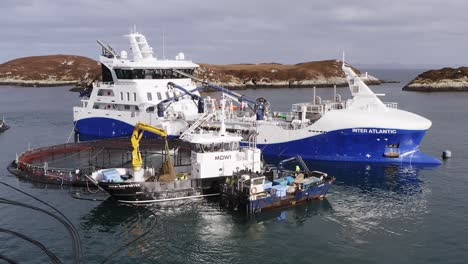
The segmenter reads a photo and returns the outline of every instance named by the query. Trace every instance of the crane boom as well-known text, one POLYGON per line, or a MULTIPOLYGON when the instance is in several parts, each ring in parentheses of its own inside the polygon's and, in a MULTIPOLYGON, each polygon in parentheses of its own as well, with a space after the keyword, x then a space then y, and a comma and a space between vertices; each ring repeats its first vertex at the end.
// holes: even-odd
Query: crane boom
POLYGON ((266 111, 268 111, 269 104, 267 100, 263 98, 258 98, 254 100, 245 96, 246 95, 239 94, 228 89, 207 81, 184 72, 176 69, 172 69, 172 71, 186 77, 199 82, 214 89, 227 94, 236 98, 240 102, 247 102, 254 105, 254 111, 256 114, 258 120, 263 120, 266 111))
POLYGON ((115 52, 109 45, 107 46, 99 40, 97 40, 97 42, 103 49, 103 56, 104 54, 104 53, 108 53, 106 54, 105 55, 108 57, 115 58, 118 56, 115 53, 115 52))
MULTIPOLYGON (((132 134, 131 141, 133 149, 132 154, 132 163, 135 175, 137 174, 141 174, 140 171, 143 163, 140 151, 139 152, 140 141, 142 138, 145 131, 158 135, 164 138, 165 142, 165 148, 167 152, 167 160, 168 164, 172 164, 170 158, 168 144, 167 139, 168 133, 164 130, 144 123, 138 122, 136 125, 132 134)), ((174 170, 169 168, 169 172, 175 176, 174 170)))

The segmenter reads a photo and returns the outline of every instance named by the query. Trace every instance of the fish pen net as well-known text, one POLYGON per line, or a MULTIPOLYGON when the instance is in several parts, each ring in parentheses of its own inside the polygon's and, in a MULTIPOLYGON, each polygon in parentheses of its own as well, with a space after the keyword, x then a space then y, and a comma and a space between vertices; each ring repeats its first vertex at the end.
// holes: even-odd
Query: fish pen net
MULTIPOLYGON (((130 168, 132 165, 132 146, 128 138, 118 138, 116 139, 111 139, 74 143, 69 143, 44 147, 26 151, 19 155, 14 163, 9 166, 9 170, 17 176, 31 180, 50 183, 78 185, 82 185, 85 179, 84 174, 89 175, 93 171, 98 169, 120 167, 126 167, 130 168)), ((159 168, 166 160, 168 156, 175 165, 186 165, 190 163, 190 149, 189 144, 177 139, 169 139, 169 148, 165 148, 165 143, 163 139, 151 138, 143 138, 139 147, 143 160, 143 166, 148 167, 159 168)))

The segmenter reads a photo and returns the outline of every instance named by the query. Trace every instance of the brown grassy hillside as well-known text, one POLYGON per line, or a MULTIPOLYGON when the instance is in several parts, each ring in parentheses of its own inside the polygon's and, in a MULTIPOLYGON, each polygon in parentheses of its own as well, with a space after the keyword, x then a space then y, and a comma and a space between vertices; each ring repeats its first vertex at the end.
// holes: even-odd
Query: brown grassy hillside
MULTIPOLYGON (((310 87, 314 86, 321 87, 337 85, 346 85, 346 80, 341 67, 341 62, 336 60, 326 60, 324 61, 307 62, 291 65, 273 63, 251 64, 234 64, 224 65, 202 64, 196 72, 197 76, 204 79, 234 89, 271 87, 310 87)), ((34 85, 43 86, 50 86, 64 84, 75 84, 82 80, 88 83, 93 80, 100 79, 100 67, 98 62, 86 57, 70 55, 49 55, 20 58, 0 64, 0 84, 34 85)), ((370 82, 376 84, 380 82, 375 79, 370 82)))
POLYGON ((96 76, 100 76, 100 65, 95 61, 86 57, 71 55, 48 55, 46 56, 37 56, 21 58, 13 60, 0 64, 0 80, 4 82, 24 82, 25 84, 37 82, 44 85, 62 83, 76 83, 82 78, 96 78, 96 76))
MULTIPOLYGON (((200 70, 196 72, 199 77, 230 87, 242 86, 251 87, 291 87, 332 86, 333 84, 342 85, 346 85, 345 76, 341 68, 341 61, 333 60, 306 62, 292 65, 273 63, 251 64, 236 64, 224 65, 202 64, 200 70)), ((379 80, 374 80, 373 83, 378 84, 379 80)), ((361 73, 355 69, 358 74, 361 73)))

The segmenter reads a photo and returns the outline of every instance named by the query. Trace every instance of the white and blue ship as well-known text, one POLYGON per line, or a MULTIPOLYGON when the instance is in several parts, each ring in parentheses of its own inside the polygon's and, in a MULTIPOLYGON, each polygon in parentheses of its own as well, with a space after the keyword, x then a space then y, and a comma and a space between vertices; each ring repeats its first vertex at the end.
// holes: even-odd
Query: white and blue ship
MULTIPOLYGON (((226 120, 226 128, 242 135, 246 143, 255 131, 258 145, 266 157, 275 157, 284 158, 299 155, 308 160, 315 160, 373 162, 440 164, 440 161, 421 152, 420 145, 425 134, 431 126, 431 121, 418 115, 398 109, 397 103, 384 103, 379 98, 380 94, 375 94, 349 66, 343 63, 343 69, 348 81, 352 97, 344 101, 337 93, 332 100, 323 100, 314 93, 312 102, 293 104, 291 112, 281 113, 269 111, 268 103, 263 100, 252 100, 224 90, 232 98, 232 102, 242 104, 239 108, 228 107, 229 114, 226 120), (250 102, 257 113, 250 113, 244 105, 250 102)), ((218 107, 213 106, 213 100, 201 98, 191 74, 200 66, 184 59, 184 54, 179 53, 174 60, 158 59, 142 34, 134 32, 128 35, 134 59, 130 60, 124 50, 118 57, 110 46, 103 45, 103 53, 100 59, 102 65, 103 81, 93 84, 93 89, 82 98, 82 107, 74 107, 75 135, 81 140, 130 136, 136 123, 143 122, 165 129, 171 137, 179 137, 192 125, 192 129, 198 126, 216 128, 221 126, 214 113, 218 107)), ((211 85, 207 81, 203 85, 211 85)))
POLYGON ((91 88, 82 93, 81 106, 74 108, 75 137, 82 141, 96 139, 119 137, 127 137, 131 135, 137 122, 142 122, 159 127, 167 131, 169 135, 178 135, 187 129, 188 123, 198 118, 198 111, 196 99, 200 95, 191 79, 175 73, 170 69, 177 69, 183 72, 191 74, 199 65, 185 59, 185 55, 181 52, 172 60, 157 57, 152 48, 148 43, 144 35, 135 31, 126 36, 130 40, 131 59, 124 50, 118 56, 113 48, 98 41, 102 48, 102 53, 99 59, 102 69, 102 82, 95 82, 91 88), (179 88, 168 88, 168 83, 177 82, 179 88))
POLYGON ((257 134, 257 142, 264 156, 284 158, 299 155, 308 160, 342 161, 359 162, 383 162, 398 163, 403 162, 433 164, 440 164, 440 161, 420 151, 420 145, 425 134, 432 124, 430 120, 410 112, 398 109, 398 104, 394 102, 385 103, 378 98, 384 94, 375 94, 363 81, 364 77, 360 77, 347 65, 343 63, 342 68, 346 75, 352 95, 351 99, 343 100, 336 92, 332 100, 323 100, 314 93, 312 102, 293 104, 291 112, 283 113, 271 113, 266 109, 264 120, 257 120, 256 116, 246 117, 242 114, 231 114, 232 118, 226 121, 227 127, 244 133, 246 137, 250 130, 255 130, 257 134))

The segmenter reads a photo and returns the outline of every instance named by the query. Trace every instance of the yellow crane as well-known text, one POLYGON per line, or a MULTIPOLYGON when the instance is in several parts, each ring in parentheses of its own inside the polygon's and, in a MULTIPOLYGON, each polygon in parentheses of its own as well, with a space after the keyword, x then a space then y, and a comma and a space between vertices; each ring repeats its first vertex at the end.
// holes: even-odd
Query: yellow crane
POLYGON ((166 165, 165 169, 163 164, 162 173, 169 173, 170 178, 175 178, 175 173, 173 165, 170 157, 168 143, 167 139, 168 133, 164 130, 144 123, 138 122, 136 125, 132 134, 131 141, 133 149, 132 154, 132 163, 135 175, 142 174, 141 170, 142 168, 142 163, 143 163, 140 151, 139 152, 140 141, 142 138, 145 131, 151 132, 164 138, 165 144, 165 148, 167 155, 166 165))

